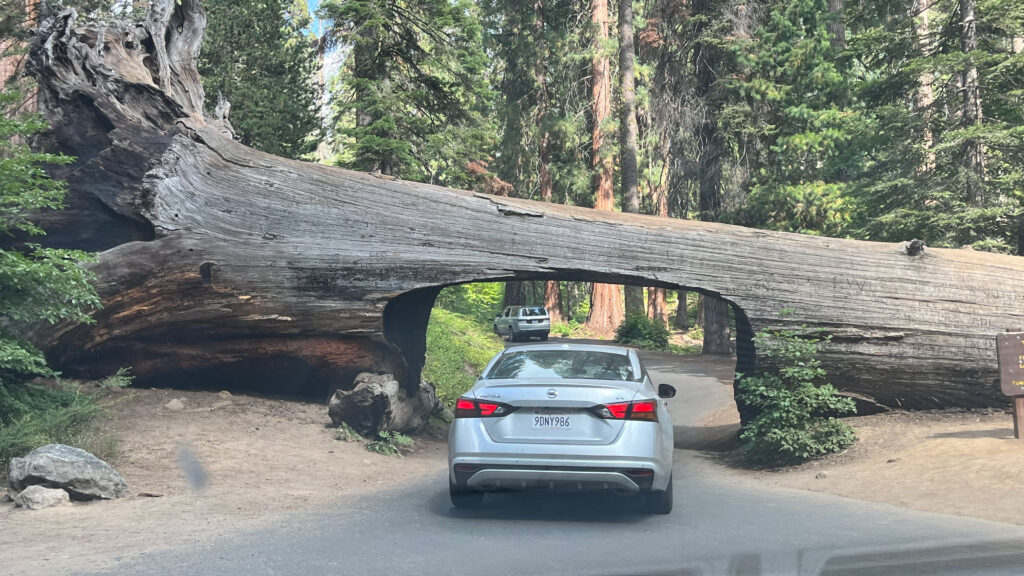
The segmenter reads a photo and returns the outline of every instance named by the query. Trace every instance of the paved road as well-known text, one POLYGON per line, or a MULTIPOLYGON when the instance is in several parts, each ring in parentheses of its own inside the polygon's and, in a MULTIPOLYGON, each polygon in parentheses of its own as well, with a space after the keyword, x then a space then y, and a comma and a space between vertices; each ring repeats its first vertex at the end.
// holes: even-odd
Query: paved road
MULTIPOLYGON (((504 494, 489 498, 488 510, 456 513, 449 505, 443 468, 412 486, 294 518, 273 529, 239 534, 202 547, 161 552, 122 566, 109 574, 254 575, 533 575, 742 574, 746 575, 849 574, 1020 574, 1024 561, 1024 545, 1003 540, 1024 537, 1019 527, 948 516, 913 512, 888 506, 799 491, 764 488, 733 477, 708 464, 698 452, 677 449, 675 473, 676 510, 669 516, 639 515, 632 500, 608 496, 504 494)), ((709 411, 720 408, 730 397, 728 387, 692 368, 653 354, 646 361, 656 381, 675 385, 680 393, 670 406, 684 440, 709 411)))

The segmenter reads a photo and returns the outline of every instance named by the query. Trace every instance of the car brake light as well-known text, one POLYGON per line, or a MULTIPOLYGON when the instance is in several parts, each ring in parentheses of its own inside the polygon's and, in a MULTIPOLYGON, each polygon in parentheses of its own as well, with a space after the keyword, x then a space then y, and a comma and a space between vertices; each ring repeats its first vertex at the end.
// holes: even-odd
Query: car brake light
POLYGON ((590 411, 596 416, 603 419, 628 420, 653 421, 658 421, 657 412, 657 400, 643 400, 630 403, 620 403, 594 406, 590 411))
POLYGON ((502 403, 486 402, 465 398, 459 398, 456 402, 454 413, 455 418, 497 417, 503 417, 513 412, 517 408, 502 403))

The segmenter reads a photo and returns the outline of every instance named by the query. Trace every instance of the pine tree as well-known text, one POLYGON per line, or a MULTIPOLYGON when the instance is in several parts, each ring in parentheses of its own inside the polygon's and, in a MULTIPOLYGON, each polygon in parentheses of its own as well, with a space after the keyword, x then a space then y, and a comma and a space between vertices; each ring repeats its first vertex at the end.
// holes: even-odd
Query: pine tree
POLYGON ((54 323, 66 320, 81 322, 90 322, 89 312, 99 306, 99 298, 90 283, 92 275, 79 264, 92 256, 80 251, 44 247, 25 241, 46 233, 30 219, 41 211, 61 208, 66 189, 63 183, 51 180, 43 167, 70 163, 72 159, 64 156, 33 152, 22 141, 43 131, 47 126, 38 116, 11 114, 23 99, 21 94, 4 90, 0 94, 0 368, 0 427, 9 413, 10 389, 27 378, 52 375, 41 352, 21 336, 28 329, 40 323, 54 323))
POLYGON ((942 0, 929 3, 909 2, 894 13, 877 4, 851 11, 851 52, 860 52, 862 64, 871 72, 854 77, 851 87, 865 121, 850 143, 862 161, 853 165, 851 197, 856 204, 850 234, 867 239, 896 242, 918 237, 933 246, 965 247, 1006 252, 1017 251, 1021 192, 1024 188, 1024 107, 1020 105, 1022 90, 1018 79, 1024 76, 1024 59, 1012 48, 1024 25, 1024 6, 1008 0, 973 3, 942 0))
POLYGON ((339 163, 354 169, 393 175, 406 179, 467 188, 474 180, 471 166, 487 166, 493 146, 495 129, 490 114, 493 95, 487 80, 488 57, 483 49, 483 30, 478 9, 467 0, 431 0, 427 2, 331 0, 322 5, 323 17, 332 22, 330 47, 348 51, 339 85, 334 90, 333 106, 339 163))
POLYGON ((317 102, 319 97, 315 79, 317 62, 316 39, 304 32, 311 21, 305 3, 288 0, 208 0, 203 3, 208 22, 199 64, 209 112, 213 113, 222 95, 231 105, 229 119, 240 141, 257 149, 276 155, 297 158, 312 152, 317 147, 320 124, 317 102))

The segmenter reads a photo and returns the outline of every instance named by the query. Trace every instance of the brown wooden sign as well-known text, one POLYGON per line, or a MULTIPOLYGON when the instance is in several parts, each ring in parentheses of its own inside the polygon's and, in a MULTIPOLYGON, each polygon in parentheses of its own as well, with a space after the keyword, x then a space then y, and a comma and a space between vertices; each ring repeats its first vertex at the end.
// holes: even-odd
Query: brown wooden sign
POLYGON ((1001 391, 1008 396, 1024 396, 1024 333, 1000 333, 996 337, 998 362, 1000 370, 1001 391))
POLYGON ((1024 333, 1002 333, 996 335, 997 354, 1000 371, 1001 390, 1005 394, 1013 397, 1014 421, 1014 437, 1018 439, 1024 439, 1024 333))

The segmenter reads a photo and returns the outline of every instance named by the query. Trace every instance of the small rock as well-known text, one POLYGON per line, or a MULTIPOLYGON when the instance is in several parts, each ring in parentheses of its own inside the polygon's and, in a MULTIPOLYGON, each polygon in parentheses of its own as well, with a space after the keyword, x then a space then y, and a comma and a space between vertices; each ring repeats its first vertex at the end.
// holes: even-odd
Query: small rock
POLYGON ((823 471, 819 471, 815 476, 816 479, 824 479, 828 477, 827 473, 823 471))
POLYGON ((900 461, 900 458, 891 458, 886 461, 887 464, 895 463, 900 461))
POLYGON ((180 411, 184 409, 184 403, 179 399, 171 399, 165 406, 167 410, 174 411, 180 411))
POLYGON ((225 390, 223 390, 218 392, 218 396, 222 398, 228 399, 232 397, 232 395, 229 391, 225 390))
POLYGON ((65 490, 59 489, 48 488, 38 485, 33 485, 26 488, 14 497, 14 501, 17 506, 31 510, 37 510, 51 507, 70 502, 70 496, 65 490))
POLYGON ((144 492, 139 492, 136 496, 141 497, 158 498, 163 497, 163 494, 158 493, 144 492))

